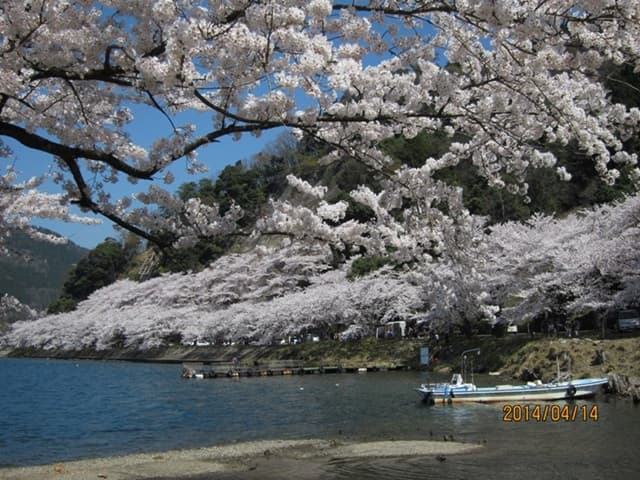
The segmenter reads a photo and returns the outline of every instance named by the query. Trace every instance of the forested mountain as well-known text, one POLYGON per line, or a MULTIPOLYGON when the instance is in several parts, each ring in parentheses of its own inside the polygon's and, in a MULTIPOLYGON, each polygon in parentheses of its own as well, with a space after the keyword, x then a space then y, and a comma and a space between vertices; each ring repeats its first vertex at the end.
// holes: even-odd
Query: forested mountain
MULTIPOLYGON (((59 294, 67 274, 80 259, 87 254, 88 250, 70 242, 59 244, 33 238, 20 231, 14 231, 5 243, 11 254, 0 256, 0 294, 8 294, 18 299, 22 303, 38 310, 44 310, 59 294)), ((53 232, 45 231, 46 233, 53 234, 53 232)))

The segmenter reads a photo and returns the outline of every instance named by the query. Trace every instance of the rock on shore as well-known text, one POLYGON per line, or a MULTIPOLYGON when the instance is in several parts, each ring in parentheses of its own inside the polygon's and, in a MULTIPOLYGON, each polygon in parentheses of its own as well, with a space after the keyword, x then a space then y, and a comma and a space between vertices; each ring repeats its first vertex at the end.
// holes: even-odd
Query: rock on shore
POLYGON ((623 375, 614 374, 614 375, 609 376, 608 390, 621 396, 630 397, 634 403, 640 403, 640 378, 636 377, 630 377, 623 375))

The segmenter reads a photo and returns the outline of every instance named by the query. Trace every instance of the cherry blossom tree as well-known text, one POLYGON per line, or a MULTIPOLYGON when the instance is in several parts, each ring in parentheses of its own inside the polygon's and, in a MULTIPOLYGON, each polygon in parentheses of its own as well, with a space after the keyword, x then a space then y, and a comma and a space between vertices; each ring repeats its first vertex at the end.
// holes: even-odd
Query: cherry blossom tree
MULTIPOLYGON (((637 159, 626 143, 638 130, 640 111, 612 101, 603 79, 608 65, 640 66, 640 5, 635 0, 409 0, 332 1, 326 0, 184 0, 140 1, 31 0, 0 5, 0 139, 6 155, 11 141, 53 156, 57 166, 55 177, 65 201, 102 215, 118 225, 161 245, 180 238, 224 234, 234 227, 237 211, 222 219, 217 208, 177 201, 158 185, 172 182, 169 166, 185 158, 189 172, 206 168, 197 158, 198 148, 230 136, 237 139, 283 126, 327 143, 332 149, 326 161, 355 158, 389 180, 380 193, 358 188, 351 196, 378 210, 373 225, 350 225, 337 234, 340 243, 371 238, 368 248, 387 243, 401 258, 432 256, 441 244, 439 226, 432 240, 426 230, 433 214, 435 223, 459 222, 465 213, 437 204, 447 185, 432 180, 434 172, 468 158, 491 185, 526 195, 525 173, 530 168, 555 166, 556 157, 545 145, 573 143, 593 163, 605 182, 614 183, 623 166, 638 178, 637 159), (379 148, 380 141, 399 135, 411 137, 424 130, 445 131, 455 139, 442 157, 425 159, 423 168, 401 171, 379 148), (166 121, 167 129, 145 147, 132 140, 139 108, 150 109, 166 121), (136 198, 113 198, 111 186, 118 181, 155 182, 136 198), (198 126, 178 120, 187 111, 207 113, 207 123, 198 126), (159 219, 153 205, 160 205, 173 220, 159 219), (407 205, 412 209, 402 218, 392 212, 407 205), (171 235, 158 235, 158 227, 171 235)), ((265 221, 281 231, 292 221, 317 223, 306 210, 283 204, 275 206, 276 217, 265 221)), ((316 212, 326 225, 339 218, 344 205, 322 205, 316 212)), ((37 207, 24 205, 26 215, 37 214, 37 207)), ((568 180, 570 173, 559 167, 557 173, 568 180)))
POLYGON ((37 312, 28 306, 21 303, 19 300, 12 296, 7 294, 2 294, 0 297, 0 330, 9 324, 18 321, 33 320, 37 318, 37 312))
POLYGON ((566 317, 578 317, 589 312, 604 313, 630 307, 638 307, 639 280, 637 247, 640 222, 640 198, 635 195, 616 205, 602 205, 589 210, 573 213, 562 219, 537 215, 524 224, 514 222, 493 226, 487 241, 487 254, 482 273, 487 280, 486 285, 487 292, 491 292, 493 302, 504 306, 502 314, 506 319, 519 323, 542 317, 547 313, 562 310, 566 317))
POLYGON ((329 252, 326 246, 305 247, 293 246, 268 250, 263 247, 249 253, 229 255, 219 259, 209 268, 195 274, 169 274, 140 283, 127 280, 119 281, 95 292, 74 311, 29 322, 18 322, 0 341, 3 346, 72 350, 84 348, 106 349, 114 346, 114 338, 119 345, 145 349, 165 344, 171 334, 191 346, 196 340, 246 342, 265 344, 313 329, 321 329, 328 333, 352 332, 371 333, 377 325, 393 319, 412 319, 422 310, 421 287, 401 274, 375 276, 356 282, 349 282, 344 271, 330 269, 328 263, 329 252))
POLYGON ((8 348, 29 347, 69 350, 92 348, 100 350, 118 346, 144 349, 166 344, 168 338, 175 337, 190 345, 197 340, 268 343, 314 329, 350 335, 372 335, 376 326, 391 320, 428 321, 441 329, 481 320, 493 322, 498 318, 524 323, 551 309, 563 308, 567 315, 581 315, 588 309, 599 312, 638 305, 640 286, 640 266, 637 251, 640 216, 640 196, 633 196, 618 204, 598 207, 559 219, 539 216, 524 224, 514 222, 491 226, 491 233, 478 229, 469 230, 467 248, 456 251, 467 258, 447 258, 421 268, 387 269, 354 281, 348 281, 345 268, 331 268, 331 251, 324 242, 313 246, 297 243, 284 247, 257 246, 250 252, 224 256, 199 273, 169 274, 142 282, 122 280, 95 292, 72 312, 16 323, 0 338, 0 346, 8 348))

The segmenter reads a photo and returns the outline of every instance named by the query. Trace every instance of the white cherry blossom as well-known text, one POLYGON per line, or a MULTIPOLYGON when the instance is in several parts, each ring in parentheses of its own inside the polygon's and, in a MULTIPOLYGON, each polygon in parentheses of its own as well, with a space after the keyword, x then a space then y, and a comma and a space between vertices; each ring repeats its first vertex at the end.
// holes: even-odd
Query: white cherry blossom
MULTIPOLYGON (((388 171, 394 163, 377 149, 381 141, 399 135, 411 137, 423 130, 444 130, 458 140, 413 183, 415 204, 429 205, 430 189, 445 190, 429 177, 439 169, 469 159, 490 185, 527 195, 523 184, 528 169, 555 166, 556 157, 543 146, 551 142, 576 145, 607 183, 615 183, 624 167, 638 179, 637 154, 625 150, 625 142, 639 132, 640 110, 614 103, 604 81, 606 67, 618 64, 640 69, 640 4, 632 0, 581 1, 579 9, 572 0, 504 0, 412 1, 244 0, 133 2, 126 0, 35 0, 28 2, 4 2, 0 12, 0 136, 53 156, 58 163, 65 201, 71 201, 153 241, 162 242, 149 227, 157 225, 153 208, 128 207, 109 190, 115 181, 170 183, 167 167, 184 157, 191 172, 207 168, 196 157, 199 148, 225 138, 277 128, 291 128, 324 141, 334 150, 333 158, 352 157, 400 182, 404 175, 388 171), (143 120, 134 114, 139 105, 157 112, 171 133, 148 140, 149 148, 134 142, 131 134, 143 120), (197 127, 177 120, 187 111, 210 112, 211 123, 197 127)), ((412 250, 409 234, 422 231, 399 222, 384 224, 383 240, 412 250)), ((389 182, 381 197, 407 196, 402 187, 389 182)), ((215 211, 191 215, 209 225, 217 221, 215 211)), ((420 208, 422 215, 435 215, 433 223, 447 224, 435 208, 420 208)), ((175 226, 171 238, 191 235, 191 227, 175 226)), ((561 169, 557 173, 567 180, 571 173, 561 169)), ((213 235, 219 230, 203 228, 213 235)))
POLYGON ((0 341, 1 346, 75 350, 90 347, 100 350, 112 347, 115 337, 124 338, 127 346, 144 349, 162 345, 169 334, 181 333, 183 343, 192 344, 197 339, 267 343, 313 330, 346 336, 373 334, 376 326, 392 320, 425 321, 435 328, 447 329, 451 326, 473 327, 478 322, 493 323, 500 319, 523 323, 560 308, 568 318, 592 311, 602 315, 620 308, 639 307, 640 269, 637 247, 640 230, 640 196, 633 196, 618 204, 572 214, 561 220, 537 215, 526 224, 511 222, 491 227, 490 233, 474 229, 466 230, 468 239, 437 262, 425 262, 412 269, 387 268, 353 281, 347 279, 345 270, 331 267, 331 253, 326 245, 304 246, 295 244, 285 248, 276 248, 264 245, 249 252, 224 256, 200 273, 163 275, 140 283, 122 280, 95 292, 73 312, 13 324, 0 341))

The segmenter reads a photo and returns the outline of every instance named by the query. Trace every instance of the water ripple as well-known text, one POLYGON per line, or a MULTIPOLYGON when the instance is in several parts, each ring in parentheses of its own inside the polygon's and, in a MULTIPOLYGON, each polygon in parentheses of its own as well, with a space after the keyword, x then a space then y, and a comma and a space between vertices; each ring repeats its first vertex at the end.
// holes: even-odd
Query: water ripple
POLYGON ((197 381, 179 379, 179 366, 123 363, 0 359, 0 465, 40 464, 82 458, 174 449, 261 439, 322 437, 343 440, 416 439, 437 440, 454 437, 457 441, 487 442, 487 453, 440 458, 358 459, 334 461, 323 467, 319 479, 436 479, 470 478, 491 471, 493 478, 527 478, 534 468, 537 478, 567 478, 567 471, 577 478, 609 477, 614 464, 616 476, 632 478, 640 469, 640 457, 634 451, 640 429, 640 416, 631 404, 622 402, 598 403, 602 419, 598 422, 504 424, 499 406, 482 405, 425 407, 412 389, 424 380, 418 372, 393 372, 364 375, 319 375, 197 381), (501 472, 493 472, 496 464, 501 464, 501 472))

